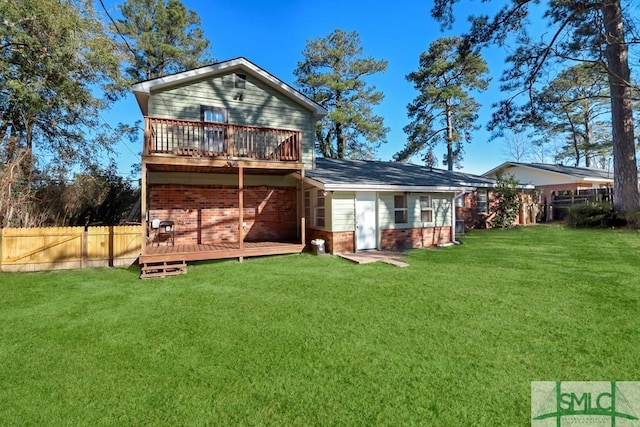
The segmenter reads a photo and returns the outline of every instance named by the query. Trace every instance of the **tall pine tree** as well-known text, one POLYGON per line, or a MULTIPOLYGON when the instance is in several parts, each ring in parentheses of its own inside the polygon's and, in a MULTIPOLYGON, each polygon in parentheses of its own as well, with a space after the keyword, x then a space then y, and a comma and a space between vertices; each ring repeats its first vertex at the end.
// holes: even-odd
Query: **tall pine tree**
POLYGON ((454 165, 460 166, 463 152, 463 143, 469 141, 471 131, 478 128, 475 123, 480 106, 468 92, 486 89, 488 82, 486 75, 488 71, 486 63, 479 54, 465 50, 460 37, 447 37, 435 40, 429 47, 428 51, 421 53, 419 69, 407 75, 407 80, 413 83, 419 93, 412 103, 408 104, 408 115, 412 122, 403 129, 408 135, 408 141, 403 150, 395 154, 395 160, 403 161, 420 152, 424 153, 423 159, 430 166, 435 166, 434 148, 443 142, 447 147, 444 162, 449 170, 453 170, 454 165))
POLYGON ((364 80, 367 76, 386 71, 387 62, 369 57, 363 58, 359 35, 355 32, 348 32, 338 29, 326 37, 307 42, 303 57, 294 73, 297 78, 296 83, 302 92, 325 107, 329 112, 316 126, 317 150, 322 156, 332 158, 373 158, 377 149, 385 140, 388 129, 384 127, 383 119, 373 113, 372 106, 378 105, 383 100, 383 94, 364 80))
MULTIPOLYGON (((511 65, 503 76, 504 90, 533 93, 533 89, 541 77, 545 77, 562 63, 584 61, 600 64, 607 73, 610 91, 614 176, 614 206, 617 210, 630 211, 640 207, 633 113, 633 87, 631 78, 627 37, 629 30, 630 17, 625 15, 622 0, 604 0, 599 2, 550 0, 544 9, 548 30, 534 37, 529 34, 528 29, 533 27, 539 33, 541 24, 538 20, 530 20, 531 9, 538 6, 540 2, 536 0, 510 0, 503 3, 493 17, 483 15, 471 18, 472 27, 465 38, 468 45, 479 47, 492 43, 502 45, 513 36, 518 46, 508 59, 511 65)), ((454 6, 457 0, 435 0, 431 14, 446 27, 450 27, 454 20, 454 6)), ((516 110, 510 105, 516 97, 503 102, 501 110, 506 114, 516 110)))
POLYGON ((210 43, 200 26, 200 19, 196 12, 186 8, 180 0, 128 0, 119 7, 122 16, 112 25, 112 29, 127 41, 120 41, 121 50, 125 53, 126 62, 125 75, 133 82, 151 79, 198 67, 212 61, 208 51, 210 43))

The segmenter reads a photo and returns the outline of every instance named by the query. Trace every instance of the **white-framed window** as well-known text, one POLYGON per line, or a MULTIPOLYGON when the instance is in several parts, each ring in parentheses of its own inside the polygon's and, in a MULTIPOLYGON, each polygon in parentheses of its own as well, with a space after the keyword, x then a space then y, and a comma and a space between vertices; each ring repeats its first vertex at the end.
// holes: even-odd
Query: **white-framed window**
POLYGON ((486 214, 488 211, 488 197, 487 190, 477 190, 477 212, 480 214, 486 214))
POLYGON ((465 207, 465 203, 466 193, 464 193, 456 197, 455 202, 455 206, 459 208, 461 208, 465 207))
MULTIPOLYGON (((210 151, 214 153, 226 153, 225 129, 223 126, 207 125, 204 126, 203 151, 210 151)), ((206 106, 202 105, 201 108, 201 121, 209 123, 227 123, 227 113, 226 109, 218 107, 206 106)))
POLYGON ((433 223, 433 201, 431 195, 420 195, 420 199, 421 223, 433 223))
POLYGON ((394 220, 395 224, 406 224, 408 221, 407 194, 403 194, 401 195, 394 195, 394 220))
POLYGON ((315 225, 318 227, 325 227, 325 196, 323 191, 318 190, 316 195, 315 214, 315 225))
POLYGON ((307 225, 311 225, 311 191, 307 189, 304 193, 304 201, 305 205, 304 209, 304 213, 307 225))

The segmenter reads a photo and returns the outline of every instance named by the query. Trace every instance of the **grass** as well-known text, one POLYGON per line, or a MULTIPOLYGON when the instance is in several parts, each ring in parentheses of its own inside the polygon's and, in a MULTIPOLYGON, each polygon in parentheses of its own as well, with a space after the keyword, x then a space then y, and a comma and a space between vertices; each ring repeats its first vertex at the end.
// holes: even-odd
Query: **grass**
POLYGON ((530 424, 530 383, 534 380, 638 380, 640 373, 637 357, 640 338, 640 234, 634 231, 574 230, 552 225, 510 230, 484 230, 467 234, 462 246, 412 251, 408 257, 410 267, 402 269, 385 264, 355 265, 332 256, 296 255, 190 265, 188 275, 141 282, 137 269, 101 269, 46 273, 0 274, 0 424, 5 425, 408 425, 521 426, 530 424))

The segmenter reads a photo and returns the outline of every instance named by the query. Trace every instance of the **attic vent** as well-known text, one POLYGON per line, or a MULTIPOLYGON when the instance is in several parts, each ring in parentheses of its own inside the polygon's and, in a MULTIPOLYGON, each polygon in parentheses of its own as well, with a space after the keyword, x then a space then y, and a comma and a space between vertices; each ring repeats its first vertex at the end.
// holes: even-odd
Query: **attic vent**
POLYGON ((237 74, 236 72, 235 77, 235 88, 241 89, 245 89, 246 83, 246 75, 244 74, 237 74))

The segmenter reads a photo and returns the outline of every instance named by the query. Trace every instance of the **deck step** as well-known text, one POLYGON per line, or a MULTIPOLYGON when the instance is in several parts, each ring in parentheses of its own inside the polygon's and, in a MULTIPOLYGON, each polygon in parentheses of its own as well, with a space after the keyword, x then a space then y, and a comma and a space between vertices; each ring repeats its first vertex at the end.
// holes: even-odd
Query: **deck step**
POLYGON ((185 274, 187 271, 187 263, 183 260, 181 261, 172 261, 156 262, 144 263, 141 268, 140 279, 152 278, 157 278, 185 274))

